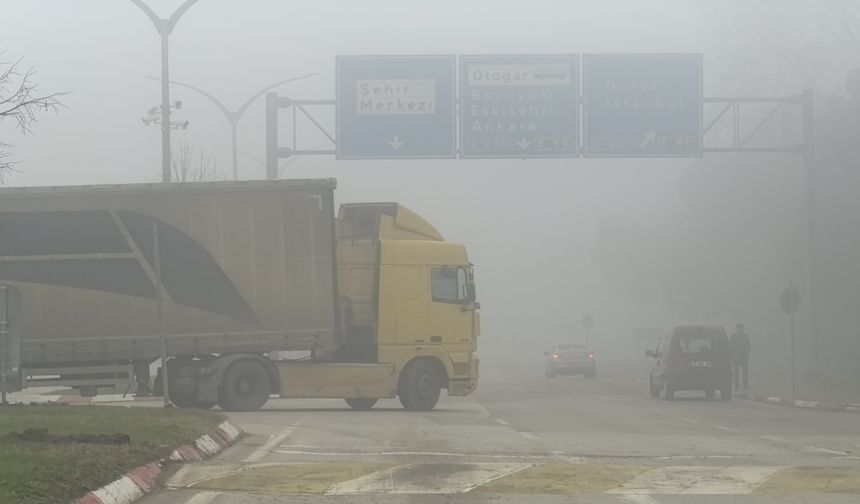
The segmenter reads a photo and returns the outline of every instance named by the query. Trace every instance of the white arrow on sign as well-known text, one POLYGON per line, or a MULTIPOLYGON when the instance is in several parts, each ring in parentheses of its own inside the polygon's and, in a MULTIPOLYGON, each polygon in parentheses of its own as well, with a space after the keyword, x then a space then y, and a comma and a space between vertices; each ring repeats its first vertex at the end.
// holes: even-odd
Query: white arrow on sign
POLYGON ((395 151, 399 151, 402 146, 407 142, 400 140, 399 136, 396 136, 391 139, 386 141, 387 144, 395 151))
POLYGON ((527 150, 532 144, 533 143, 529 141, 524 138, 523 138, 515 144, 523 150, 527 150))
POLYGON ((640 149, 643 149, 649 145, 655 143, 656 139, 656 133, 655 131, 651 131, 647 133, 646 132, 644 139, 640 144, 640 149))

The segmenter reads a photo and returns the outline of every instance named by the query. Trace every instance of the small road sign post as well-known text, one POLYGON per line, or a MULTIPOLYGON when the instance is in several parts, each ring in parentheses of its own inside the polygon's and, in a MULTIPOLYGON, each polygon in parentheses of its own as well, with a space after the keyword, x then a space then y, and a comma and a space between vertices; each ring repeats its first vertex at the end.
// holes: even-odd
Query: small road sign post
POLYGON ((801 300, 799 293, 793 286, 792 282, 790 286, 783 291, 780 298, 780 308, 789 316, 790 322, 790 375, 792 394, 793 399, 797 397, 796 382, 796 343, 795 314, 799 309, 801 300))
POLYGON ((703 105, 702 58, 699 54, 619 55, 583 55, 584 109, 584 157, 700 157, 703 151, 702 130, 703 105))
POLYGON ((456 157, 455 118, 456 96, 456 56, 339 56, 336 62, 337 74, 336 93, 336 154, 338 159, 398 159, 421 158, 452 158, 456 157))
POLYGON ((590 315, 585 315, 582 320, 582 324, 585 328, 586 332, 586 345, 590 347, 590 329, 595 323, 594 317, 590 315))
POLYGON ((465 158, 549 158, 574 157, 578 155, 579 133, 579 55, 514 55, 460 56, 460 157, 465 158))

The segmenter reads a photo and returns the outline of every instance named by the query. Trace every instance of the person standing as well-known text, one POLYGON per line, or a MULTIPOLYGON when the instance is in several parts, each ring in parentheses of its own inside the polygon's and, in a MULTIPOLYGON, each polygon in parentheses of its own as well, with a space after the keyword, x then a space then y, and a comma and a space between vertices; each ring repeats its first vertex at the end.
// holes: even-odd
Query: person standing
POLYGON ((730 347, 735 390, 739 390, 741 386, 740 375, 742 371, 743 375, 743 388, 749 390, 749 381, 748 376, 749 372, 748 367, 749 356, 751 352, 751 343, 749 337, 745 332, 743 324, 737 324, 735 333, 730 336, 730 347))

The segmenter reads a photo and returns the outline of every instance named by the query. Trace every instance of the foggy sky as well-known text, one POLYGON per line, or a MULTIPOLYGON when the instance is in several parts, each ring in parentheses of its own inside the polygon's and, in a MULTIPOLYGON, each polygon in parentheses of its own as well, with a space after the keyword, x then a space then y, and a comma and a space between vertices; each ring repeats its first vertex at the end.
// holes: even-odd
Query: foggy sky
MULTIPOLYGON (((617 296, 607 288, 590 255, 595 228, 607 217, 656 224, 679 212, 678 183, 685 171, 696 168, 696 160, 379 161, 336 161, 327 157, 304 157, 289 164, 286 178, 337 177, 340 202, 376 200, 398 201, 424 215, 449 239, 466 243, 479 272, 479 294, 485 307, 482 353, 501 347, 534 348, 536 356, 552 341, 582 334, 579 319, 588 312, 598 320, 594 330, 598 348, 610 349, 610 342, 627 340, 631 326, 673 325, 679 317, 656 300, 650 303, 617 296)), ((737 89, 738 81, 718 80, 730 72, 743 72, 747 82, 776 78, 771 66, 727 67, 727 47, 748 35, 754 39, 756 23, 737 23, 728 13, 752 2, 737 0, 609 0, 594 1, 534 0, 527 2, 480 0, 423 2, 386 0, 255 1, 200 0, 181 20, 171 38, 171 78, 204 88, 234 109, 252 93, 271 82, 315 71, 321 76, 278 88, 279 93, 296 98, 334 98, 334 57, 339 54, 499 54, 518 53, 667 52, 705 54, 706 95, 737 89), (731 34, 732 23, 749 32, 731 34)), ((158 180, 160 172, 160 137, 158 127, 144 127, 140 119, 148 108, 161 102, 159 84, 143 77, 160 74, 159 39, 149 20, 128 0, 3 0, 0 16, 0 46, 8 59, 20 57, 35 67, 42 91, 72 91, 63 100, 68 109, 42 115, 33 135, 22 139, 8 124, 0 124, 0 137, 14 144, 22 172, 7 178, 11 186, 126 183, 158 180)), ((193 92, 173 87, 172 98, 185 102, 177 117, 192 121, 186 137, 195 148, 217 157, 219 170, 226 179, 230 175, 229 126, 214 106, 193 92)), ((253 105, 240 124, 240 147, 263 159, 265 142, 262 100, 253 105)), ((264 169, 240 154, 241 178, 263 178, 264 169)), ((150 0, 149 5, 166 18, 179 0, 150 0)), ((797 79, 781 79, 784 89, 796 90, 818 82, 797 79)), ((779 44, 754 48, 760 59, 780 50, 779 44)), ((701 322, 732 324, 737 314, 726 313, 722 319, 701 322)), ((820 85, 833 87, 837 79, 824 75, 820 85)))

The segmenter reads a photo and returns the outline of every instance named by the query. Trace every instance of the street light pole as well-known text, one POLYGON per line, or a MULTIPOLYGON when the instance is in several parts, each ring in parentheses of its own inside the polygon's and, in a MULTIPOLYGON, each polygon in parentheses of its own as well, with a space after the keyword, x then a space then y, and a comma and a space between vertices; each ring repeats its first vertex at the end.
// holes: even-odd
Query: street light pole
POLYGON ((130 0, 136 5, 149 17, 161 37, 162 81, 162 104, 161 108, 162 146, 162 181, 168 184, 171 180, 170 159, 171 161, 170 130, 171 126, 169 116, 170 112, 169 85, 169 37, 180 18, 198 0, 187 0, 167 19, 159 18, 155 12, 141 0, 130 0))
MULTIPOLYGON (((246 111, 254 101, 272 88, 288 83, 302 80, 319 75, 318 73, 309 73, 300 76, 275 82, 258 91, 249 97, 239 108, 234 111, 229 109, 219 100, 211 94, 195 86, 186 83, 175 81, 163 81, 175 85, 190 89, 200 94, 210 100, 223 114, 231 126, 232 159, 233 167, 233 179, 238 180, 238 124, 246 111)), ((147 76, 148 79, 155 80, 160 79, 151 76, 147 76)))

